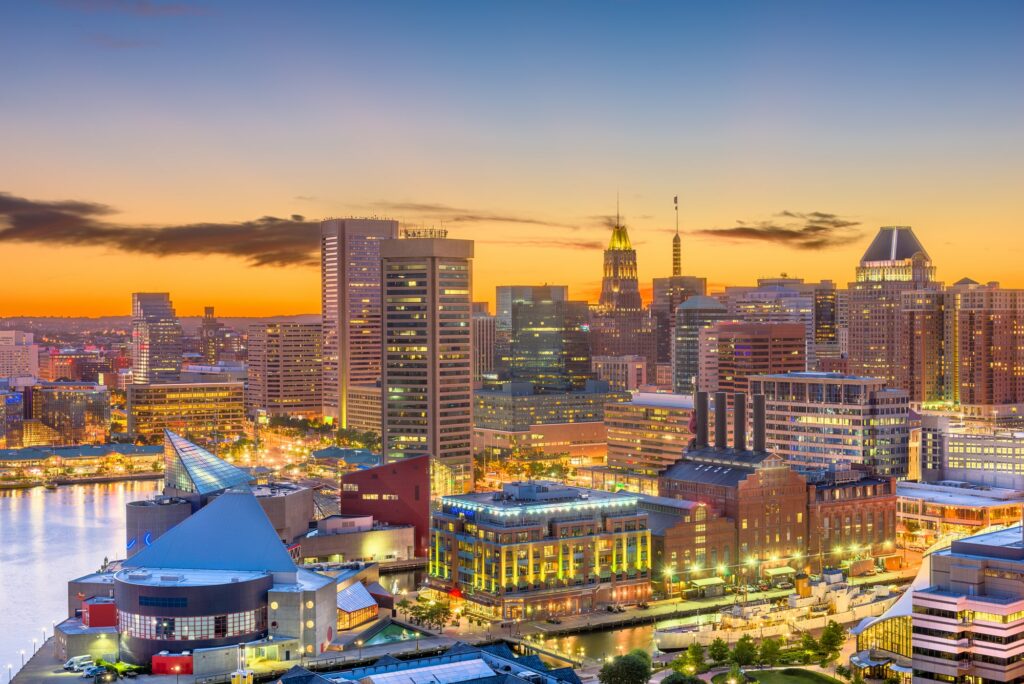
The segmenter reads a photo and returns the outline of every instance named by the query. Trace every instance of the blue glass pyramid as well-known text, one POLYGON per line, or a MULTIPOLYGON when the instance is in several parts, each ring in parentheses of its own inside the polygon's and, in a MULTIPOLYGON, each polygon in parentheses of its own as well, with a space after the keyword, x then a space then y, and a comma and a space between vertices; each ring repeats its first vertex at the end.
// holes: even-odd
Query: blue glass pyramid
POLYGON ((160 569, 182 569, 285 572, 296 572, 296 566, 255 496, 245 488, 225 492, 158 538, 154 543, 123 562, 123 567, 138 567, 160 569))
POLYGON ((230 464, 206 450, 170 431, 165 429, 165 484, 169 487, 182 491, 205 495, 240 485, 248 484, 253 478, 248 472, 230 464))

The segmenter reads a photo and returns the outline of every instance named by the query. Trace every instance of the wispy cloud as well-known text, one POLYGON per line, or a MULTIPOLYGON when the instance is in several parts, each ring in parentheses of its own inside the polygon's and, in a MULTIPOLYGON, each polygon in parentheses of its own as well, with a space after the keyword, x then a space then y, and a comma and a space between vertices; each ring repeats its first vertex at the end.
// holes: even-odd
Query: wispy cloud
POLYGON ((176 2, 161 2, 154 0, 56 0, 58 5, 77 11, 89 13, 113 13, 147 17, 163 17, 194 16, 207 14, 208 10, 204 7, 192 3, 176 2))
POLYGON ((825 212, 797 212, 786 210, 775 215, 769 220, 745 221, 737 220, 735 226, 699 229, 688 232, 701 236, 736 241, 766 242, 802 250, 811 250, 831 248, 848 244, 861 238, 860 222, 825 212))
POLYGON ((603 249, 603 243, 596 240, 577 240, 553 237, 552 238, 542 237, 535 237, 515 239, 489 239, 485 237, 477 240, 477 242, 491 244, 514 245, 529 245, 541 247, 549 247, 569 249, 592 250, 598 250, 603 249))
POLYGON ((367 206, 380 211, 413 215, 428 220, 443 221, 453 223, 505 223, 563 228, 577 231, 580 226, 523 215, 496 213, 435 203, 401 202, 380 200, 367 206))
POLYGON ((0 242, 32 243, 53 246, 96 246, 157 256, 213 254, 240 258, 254 266, 316 265, 319 246, 319 223, 297 214, 284 218, 269 216, 236 222, 207 222, 159 226, 130 226, 111 222, 108 217, 117 212, 107 205, 78 201, 37 201, 0 192, 0 242))

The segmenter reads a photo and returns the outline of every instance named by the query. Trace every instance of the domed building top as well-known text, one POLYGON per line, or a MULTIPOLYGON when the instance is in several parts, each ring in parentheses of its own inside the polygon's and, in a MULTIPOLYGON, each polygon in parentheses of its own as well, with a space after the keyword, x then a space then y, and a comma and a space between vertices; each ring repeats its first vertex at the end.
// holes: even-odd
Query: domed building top
POLYGON ((718 300, 714 298, 706 296, 698 295, 689 298, 677 307, 677 311, 682 310, 717 310, 726 311, 727 307, 718 300))

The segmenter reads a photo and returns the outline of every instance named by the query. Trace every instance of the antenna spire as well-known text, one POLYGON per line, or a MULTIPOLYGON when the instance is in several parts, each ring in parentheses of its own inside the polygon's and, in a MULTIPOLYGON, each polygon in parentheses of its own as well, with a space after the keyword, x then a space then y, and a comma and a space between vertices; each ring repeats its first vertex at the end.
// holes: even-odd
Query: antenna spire
POLYGON ((673 276, 681 276, 681 241, 679 233, 679 217, 678 194, 674 198, 676 230, 673 240, 672 259, 672 272, 673 276))
POLYGON ((617 189, 616 196, 616 220, 615 225, 617 228, 620 224, 620 214, 619 197, 619 193, 617 189))

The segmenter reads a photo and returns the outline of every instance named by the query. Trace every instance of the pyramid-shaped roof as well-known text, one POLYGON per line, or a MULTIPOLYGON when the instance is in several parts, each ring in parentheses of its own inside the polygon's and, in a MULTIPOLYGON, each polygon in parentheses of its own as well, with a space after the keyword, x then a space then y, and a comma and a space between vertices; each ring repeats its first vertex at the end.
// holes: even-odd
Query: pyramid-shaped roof
POLYGON ((912 228, 903 226, 881 227, 878 233, 862 257, 862 262, 899 261, 910 259, 919 252, 923 253, 926 258, 930 260, 927 253, 913 232, 912 228))
POLYGON ((170 486, 183 491, 208 494, 251 482, 253 478, 248 472, 230 464, 208 451, 170 431, 165 429, 165 439, 167 447, 165 454, 165 482, 170 486))
POLYGON ((183 569, 284 572, 296 572, 296 566, 256 498, 250 491, 229 490, 161 536, 149 546, 123 562, 123 567, 139 567, 161 569, 183 569))

